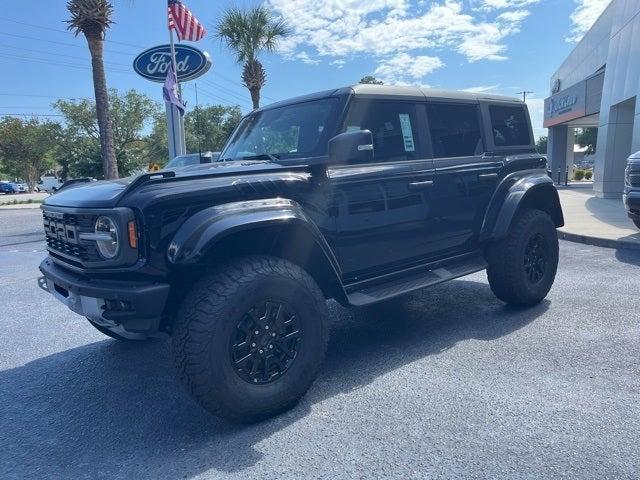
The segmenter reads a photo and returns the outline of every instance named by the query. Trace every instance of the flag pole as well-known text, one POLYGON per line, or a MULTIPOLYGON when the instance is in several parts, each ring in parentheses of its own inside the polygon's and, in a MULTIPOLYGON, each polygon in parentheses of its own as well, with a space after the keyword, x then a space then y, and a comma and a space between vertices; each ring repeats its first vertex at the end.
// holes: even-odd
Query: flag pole
MULTIPOLYGON (((172 156, 182 155, 186 153, 184 121, 182 116, 176 107, 170 104, 171 112, 170 118, 168 118, 169 126, 169 130, 174 132, 173 134, 174 142, 172 156)), ((173 29, 170 27, 170 44, 171 62, 173 70, 176 76, 176 80, 178 84, 178 92, 181 102, 182 100, 182 91, 178 76, 177 62, 173 29)))

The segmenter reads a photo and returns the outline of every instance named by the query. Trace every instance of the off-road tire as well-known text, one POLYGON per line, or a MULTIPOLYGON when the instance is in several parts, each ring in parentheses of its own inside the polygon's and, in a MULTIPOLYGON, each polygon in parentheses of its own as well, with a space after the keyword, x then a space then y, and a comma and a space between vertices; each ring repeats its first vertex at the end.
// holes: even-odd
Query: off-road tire
POLYGON ((507 237, 500 241, 490 244, 487 249, 487 259, 488 263, 487 276, 491 289, 497 298, 509 304, 520 306, 532 306, 542 301, 550 290, 553 284, 557 270, 559 251, 558 238, 555 224, 549 215, 543 211, 532 209, 528 209, 519 213, 512 225, 507 237), (541 239, 546 247, 546 258, 544 272, 538 282, 533 282, 529 279, 525 267, 525 252, 527 247, 534 238, 541 239))
POLYGON ((275 415, 293 407, 312 385, 323 362, 328 340, 328 309, 322 292, 310 275, 295 264, 278 258, 265 256, 247 256, 234 260, 201 279, 183 301, 176 319, 171 341, 174 362, 178 377, 192 397, 210 413, 239 423, 252 423, 275 415), (293 310, 301 332, 300 348, 291 365, 281 376, 267 384, 253 384, 241 377, 233 365, 230 343, 237 333, 238 323, 257 305, 269 301, 285 302, 293 310))
POLYGON ((638 229, 640 229, 640 219, 632 219, 633 222, 638 229))
POLYGON ((131 337, 126 337, 119 334, 111 331, 104 327, 95 323, 89 319, 87 319, 90 324, 97 330, 103 334, 114 339, 125 342, 142 342, 148 340, 147 336, 143 334, 131 334, 131 337))

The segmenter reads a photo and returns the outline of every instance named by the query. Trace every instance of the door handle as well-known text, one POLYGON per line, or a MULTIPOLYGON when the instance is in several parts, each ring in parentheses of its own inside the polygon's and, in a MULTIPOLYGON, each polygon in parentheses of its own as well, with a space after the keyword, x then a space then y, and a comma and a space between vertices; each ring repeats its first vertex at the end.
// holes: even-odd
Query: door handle
POLYGON ((422 182, 417 182, 409 183, 409 186, 408 184, 410 190, 422 190, 427 189, 432 187, 434 183, 433 181, 420 181, 422 182))
POLYGON ((498 174, 496 173, 491 173, 487 174, 480 174, 479 177, 480 180, 488 181, 490 180, 494 180, 498 178, 498 174))

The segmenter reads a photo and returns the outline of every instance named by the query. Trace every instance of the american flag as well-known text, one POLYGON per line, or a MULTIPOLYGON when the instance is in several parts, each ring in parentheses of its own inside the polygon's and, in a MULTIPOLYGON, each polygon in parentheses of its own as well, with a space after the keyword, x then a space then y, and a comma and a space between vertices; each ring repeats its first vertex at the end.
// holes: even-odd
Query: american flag
POLYGON ((179 40, 198 41, 204 38, 207 34, 206 30, 202 25, 184 4, 179 0, 168 0, 168 20, 169 30, 174 29, 176 32, 179 40))

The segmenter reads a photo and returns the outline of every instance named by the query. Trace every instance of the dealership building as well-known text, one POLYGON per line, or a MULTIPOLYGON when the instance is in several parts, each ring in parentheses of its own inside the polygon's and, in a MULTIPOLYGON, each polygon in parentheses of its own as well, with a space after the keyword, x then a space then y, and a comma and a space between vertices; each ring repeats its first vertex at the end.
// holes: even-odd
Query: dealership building
POLYGON ((563 181, 566 168, 572 166, 574 147, 574 129, 582 127, 598 127, 597 144, 594 167, 594 191, 597 196, 611 198, 620 197, 624 187, 624 171, 627 157, 633 152, 640 151, 640 0, 613 0, 551 78, 551 96, 545 100, 544 127, 549 129, 548 155, 554 179, 558 180, 558 171, 563 181))

